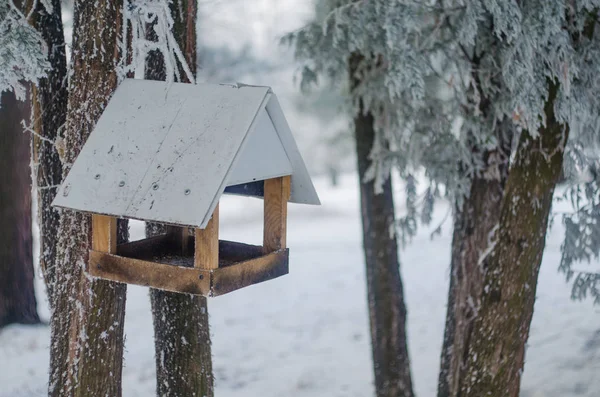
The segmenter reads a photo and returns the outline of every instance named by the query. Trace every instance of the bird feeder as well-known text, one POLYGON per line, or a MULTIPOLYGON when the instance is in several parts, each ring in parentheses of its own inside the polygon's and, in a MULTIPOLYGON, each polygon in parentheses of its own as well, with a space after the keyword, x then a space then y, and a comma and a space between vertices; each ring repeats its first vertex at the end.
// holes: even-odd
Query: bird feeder
POLYGON ((288 273, 289 251, 286 245, 287 203, 319 204, 319 200, 278 101, 269 87, 202 84, 197 85, 126 79, 115 92, 57 194, 53 205, 92 214, 92 244, 86 271, 94 277, 177 292, 209 296, 217 296, 288 273), (219 240, 219 199, 223 193, 264 198, 264 233, 262 246, 219 240), (117 245, 117 217, 167 224, 166 234, 117 245))

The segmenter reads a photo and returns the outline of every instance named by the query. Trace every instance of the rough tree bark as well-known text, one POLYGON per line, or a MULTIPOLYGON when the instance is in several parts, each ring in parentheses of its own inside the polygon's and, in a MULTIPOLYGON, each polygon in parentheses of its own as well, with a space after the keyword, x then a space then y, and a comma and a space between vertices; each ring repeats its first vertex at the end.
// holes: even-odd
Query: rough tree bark
MULTIPOLYGON (((382 194, 376 194, 373 181, 363 183, 362 178, 370 165, 369 157, 375 137, 374 120, 372 114, 360 112, 354 119, 358 173, 360 180, 361 214, 363 229, 363 243, 366 266, 369 311, 376 393, 377 397, 414 397, 407 344, 406 325, 406 317, 407 313, 404 301, 403 288, 398 257, 398 248, 395 235, 389 232, 395 227, 395 217, 391 177, 384 183, 382 194)), ((356 76, 357 66, 361 59, 360 55, 353 55, 350 60, 350 75, 352 79, 352 86, 356 87, 360 82, 356 76)))
POLYGON ((441 367, 438 388, 438 397, 456 397, 458 392, 458 383, 461 371, 464 367, 465 350, 468 346, 477 304, 483 291, 483 276, 479 262, 481 255, 491 242, 490 237, 498 223, 500 206, 503 195, 505 178, 492 180, 480 177, 475 177, 472 182, 470 193, 459 212, 455 216, 451 256, 451 274, 445 330, 441 359, 441 367))
MULTIPOLYGON (((438 384, 438 397, 457 397, 459 382, 465 367, 466 352, 469 347, 473 330, 473 322, 483 291, 483 272, 480 263, 481 256, 490 246, 493 233, 498 224, 505 183, 508 176, 509 161, 514 129, 512 120, 507 119, 496 123, 494 132, 498 146, 493 150, 487 150, 480 154, 487 167, 483 172, 472 179, 469 193, 464 199, 462 208, 455 208, 451 260, 451 274, 448 296, 447 311, 438 384)), ((482 118, 487 119, 490 115, 491 100, 480 94, 479 111, 482 118)), ((482 91, 478 73, 480 60, 475 57, 472 61, 474 71, 473 79, 478 93, 482 91)), ((480 149, 476 143, 472 143, 471 148, 475 156, 480 149)))
POLYGON ((53 143, 58 136, 60 129, 64 127, 66 121, 67 101, 68 97, 67 82, 66 52, 63 28, 61 17, 61 0, 52 0, 53 13, 48 14, 42 4, 38 3, 33 16, 33 23, 44 39, 48 48, 48 60, 51 66, 45 78, 40 79, 33 89, 33 127, 38 135, 33 137, 33 162, 35 166, 34 178, 37 185, 38 211, 38 220, 40 231, 40 265, 45 281, 50 304, 52 305, 53 287, 55 280, 55 268, 56 246, 58 236, 59 212, 51 204, 56 194, 56 190, 62 179, 62 165, 57 151, 53 143))
MULTIPOLYGON (((121 396, 121 381, 124 338, 123 333, 126 293, 126 285, 102 280, 91 279, 82 270, 88 258, 91 234, 89 215, 65 210, 61 212, 57 252, 51 334, 49 396, 121 396)), ((118 42, 122 24, 122 2, 113 0, 98 0, 94 2, 80 0, 75 2, 72 69, 69 85, 69 94, 66 129, 64 134, 65 146, 63 174, 66 174, 77 156, 117 85, 116 64, 119 57, 118 42)))
POLYGON ((30 156, 30 141, 29 134, 24 132, 21 121, 29 121, 30 101, 22 102, 17 100, 13 92, 3 92, 0 97, 0 217, 0 291, 0 328, 11 323, 33 324, 40 322, 37 312, 37 305, 34 290, 34 274, 32 248, 31 185, 30 156))
MULTIPOLYGON (((150 293, 153 317, 155 340, 155 352, 157 376, 157 395, 166 397, 189 396, 212 397, 214 393, 214 387, 207 301, 205 297, 174 293, 151 288, 150 293)), ((175 22, 173 33, 182 51, 191 70, 195 75, 197 62, 196 57, 196 27, 197 4, 196 0, 175 0, 170 5, 171 13, 175 22)), ((164 60, 159 52, 151 52, 147 61, 145 79, 165 80, 164 60)), ((146 227, 146 235, 151 236, 166 232, 164 225, 148 223, 146 227)), ((151 29, 148 38, 154 39, 151 29)), ((182 69, 180 75, 185 76, 182 69)))
POLYGON ((484 273, 482 298, 474 320, 470 343, 466 354, 464 371, 459 380, 459 396, 464 397, 518 397, 527 341, 533 312, 538 275, 545 243, 545 238, 554 189, 562 169, 564 143, 568 134, 568 128, 555 119, 553 108, 558 88, 553 82, 550 86, 550 94, 545 108, 547 127, 541 128, 535 139, 525 130, 521 135, 514 163, 510 169, 501 206, 499 225, 494 237, 491 253, 481 261, 484 273))

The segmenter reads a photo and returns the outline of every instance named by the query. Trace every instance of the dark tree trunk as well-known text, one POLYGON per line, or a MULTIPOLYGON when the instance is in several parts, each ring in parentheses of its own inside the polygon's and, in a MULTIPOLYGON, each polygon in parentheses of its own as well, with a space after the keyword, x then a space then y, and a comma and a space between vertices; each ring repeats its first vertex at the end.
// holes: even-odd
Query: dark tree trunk
MULTIPOLYGON (((491 123, 498 146, 492 150, 482 150, 476 138, 471 134, 470 148, 474 157, 480 156, 486 167, 481 173, 472 178, 469 194, 464 197, 462 208, 454 208, 454 228, 451 257, 451 275, 448 299, 445 331, 442 349, 438 388, 438 397, 458 397, 459 382, 462 377, 473 330, 473 322, 481 301, 484 274, 481 264, 481 260, 491 246, 498 225, 505 184, 507 180, 512 141, 515 128, 511 119, 506 119, 491 123)), ((492 107, 494 98, 490 98, 484 95, 480 77, 481 58, 474 56, 471 60, 473 91, 476 92, 478 115, 472 114, 468 117, 477 117, 482 123, 495 117, 492 107)), ((500 81, 491 83, 499 85, 500 81)))
POLYGON ((482 260, 483 275, 483 294, 473 322, 473 329, 465 359, 465 367, 459 380, 458 389, 461 397, 518 397, 527 341, 532 317, 537 283, 554 189, 560 175, 563 161, 563 150, 569 130, 555 119, 553 108, 557 92, 556 84, 551 84, 549 99, 545 108, 547 127, 541 128, 537 137, 533 139, 526 130, 521 135, 515 161, 510 170, 501 207, 498 230, 495 234, 490 254, 482 260))
MULTIPOLYGON (((91 234, 89 215, 65 210, 61 212, 57 251, 51 333, 49 396, 121 396, 121 380, 124 337, 123 333, 126 293, 126 285, 103 280, 91 279, 82 270, 88 258, 91 234)), ((68 172, 117 85, 116 65, 119 55, 118 45, 122 28, 122 1, 100 0, 93 2, 80 0, 75 2, 72 71, 69 84, 69 99, 65 134, 64 175, 68 172)))
MULTIPOLYGON (((373 181, 363 183, 362 178, 370 165, 369 157, 375 137, 374 120, 372 114, 363 114, 362 110, 354 119, 358 173, 360 180, 361 214, 363 229, 363 242, 366 266, 368 299, 376 393, 377 397, 413 397, 413 393, 406 334, 406 315, 396 236, 389 231, 395 229, 395 217, 391 177, 384 183, 382 194, 376 194, 373 181)), ((350 72, 354 79, 357 64, 360 60, 360 56, 353 56, 350 61, 350 72)), ((353 80, 354 88, 360 81, 353 80)))
POLYGON ((55 269, 56 247, 58 236, 59 212, 51 204, 56 194, 57 186, 62 182, 62 165, 57 151, 53 143, 66 122, 67 101, 68 97, 67 82, 66 52, 61 14, 61 0, 52 0, 53 12, 49 15, 42 4, 38 3, 34 16, 34 26, 41 33, 48 48, 48 60, 51 66, 47 76, 39 80, 37 85, 33 89, 33 106, 34 120, 33 127, 38 135, 33 137, 33 161, 35 168, 34 176, 37 184, 38 212, 38 220, 40 231, 40 266, 44 276, 50 304, 52 304, 53 288, 55 280, 55 269))
POLYGON ((191 396, 208 397, 214 395, 213 386, 212 363, 208 317, 206 309, 206 298, 202 297, 175 293, 153 289, 151 293, 151 299, 154 325, 157 374, 157 396, 191 396))
POLYGON ((37 307, 34 289, 34 274, 32 248, 31 185, 30 154, 30 135, 22 129, 21 121, 29 121, 30 102, 17 101, 14 92, 3 92, 0 98, 0 243, 0 328, 11 323, 33 324, 40 322, 37 312, 37 307))
MULTIPOLYGON (((214 387, 207 301, 204 297, 151 289, 150 291, 155 337, 155 351, 157 375, 157 395, 163 397, 191 396, 210 397, 214 395, 214 387)), ((195 0, 177 0, 169 4, 175 23, 173 32, 191 70, 195 74, 196 66, 196 16, 197 6, 195 0)), ((147 79, 162 80, 166 78, 163 58, 157 51, 149 54, 145 74, 147 79)), ((146 235, 151 236, 166 232, 166 227, 158 224, 146 224, 146 235)), ((154 39, 153 32, 149 29, 149 39, 154 39)), ((180 75, 185 76, 182 69, 180 75)))
POLYGON ((495 231, 498 225, 505 183, 508 175, 509 158, 513 127, 510 119, 498 124, 497 133, 499 148, 485 153, 484 159, 488 164, 488 170, 471 181, 470 193, 464 200, 463 207, 457 210, 454 217, 454 228, 451 257, 451 275, 448 299, 445 330, 441 358, 441 366, 438 385, 438 397, 458 397, 458 383, 465 366, 466 352, 470 344, 476 310, 480 304, 483 287, 483 273, 480 260, 492 243, 495 231))
POLYGON ((461 370, 464 368, 465 350, 468 346, 474 318, 476 313, 474 308, 479 304, 480 296, 483 291, 483 274, 478 260, 490 243, 494 228, 497 226, 503 190, 503 182, 496 180, 488 180, 481 178, 475 178, 472 182, 470 194, 465 200, 462 210, 455 217, 451 259, 451 276, 443 347, 442 348, 440 377, 438 388, 438 397, 457 397, 457 388, 461 370))

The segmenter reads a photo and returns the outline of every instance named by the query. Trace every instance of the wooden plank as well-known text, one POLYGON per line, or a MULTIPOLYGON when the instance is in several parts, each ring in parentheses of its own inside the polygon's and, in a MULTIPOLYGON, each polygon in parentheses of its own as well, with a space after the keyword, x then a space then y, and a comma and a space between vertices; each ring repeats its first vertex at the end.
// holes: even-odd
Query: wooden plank
POLYGON ((287 204, 290 196, 290 176, 285 176, 264 181, 264 226, 263 247, 265 253, 277 251, 286 247, 287 204))
POLYGON ((91 249, 87 272, 92 276, 123 283, 145 286, 175 292, 208 296, 210 292, 210 272, 202 269, 177 266, 118 256, 96 251, 91 249))
POLYGON ((285 249, 280 251, 226 267, 217 269, 212 271, 212 296, 217 296, 225 294, 241 288, 262 282, 282 276, 288 273, 289 269, 289 250, 285 249))
POLYGON ((218 203, 205 229, 195 229, 195 244, 194 267, 207 270, 217 269, 219 265, 219 242, 218 238, 219 228, 219 207, 218 203))
POLYGON ((285 249, 226 267, 212 270, 179 266, 123 257, 93 250, 90 250, 90 259, 86 270, 91 276, 118 282, 132 284, 160 289, 174 292, 208 296, 218 296, 255 284, 279 277, 288 273, 289 269, 289 250, 285 249))
POLYGON ((146 259, 175 252, 171 249, 172 245, 169 236, 163 234, 123 244, 117 245, 117 252, 119 256, 141 259, 146 259))
POLYGON ((117 219, 111 216, 92 214, 92 249, 99 251, 110 253, 116 253, 117 249, 117 219))

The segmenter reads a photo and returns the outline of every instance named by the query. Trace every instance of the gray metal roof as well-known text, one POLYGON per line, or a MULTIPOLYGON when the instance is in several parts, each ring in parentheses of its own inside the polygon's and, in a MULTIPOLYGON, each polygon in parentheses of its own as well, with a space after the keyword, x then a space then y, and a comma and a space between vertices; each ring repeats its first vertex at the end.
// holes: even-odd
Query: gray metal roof
POLYGON ((53 205, 82 211, 157 222, 204 228, 224 191, 240 194, 262 196, 262 190, 255 181, 286 175, 292 175, 291 202, 310 204, 320 204, 318 197, 277 99, 268 87, 170 83, 128 79, 118 87, 58 192, 53 205))

